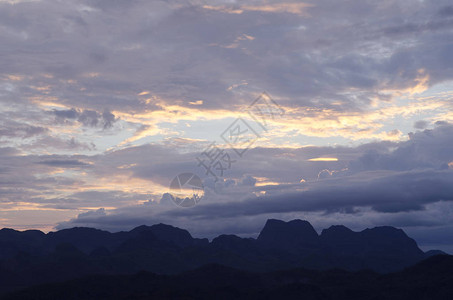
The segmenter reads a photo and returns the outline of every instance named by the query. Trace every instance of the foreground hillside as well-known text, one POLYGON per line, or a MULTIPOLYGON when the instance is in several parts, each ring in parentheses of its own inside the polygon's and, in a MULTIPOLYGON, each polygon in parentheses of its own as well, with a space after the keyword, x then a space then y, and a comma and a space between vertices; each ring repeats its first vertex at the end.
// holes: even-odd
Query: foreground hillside
POLYGON ((442 300, 453 299, 453 256, 439 255, 430 258, 414 266, 399 272, 384 275, 369 271, 350 272, 338 270, 319 271, 299 269, 261 273, 253 273, 234 269, 218 265, 209 265, 196 270, 187 272, 177 275, 158 275, 146 272, 141 272, 134 275, 112 276, 91 276, 66 282, 37 286, 5 296, 5 300, 50 299, 185 299, 294 299, 365 300, 369 299, 392 300, 426 300, 442 300))

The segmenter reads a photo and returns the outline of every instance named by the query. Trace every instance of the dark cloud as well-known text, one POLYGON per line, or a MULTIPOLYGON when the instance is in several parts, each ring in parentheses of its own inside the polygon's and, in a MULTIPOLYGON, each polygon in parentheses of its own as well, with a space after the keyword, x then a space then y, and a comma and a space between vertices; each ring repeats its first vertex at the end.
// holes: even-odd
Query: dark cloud
POLYGON ((79 117, 79 112, 75 109, 73 108, 69 110, 54 110, 53 112, 58 118, 67 119, 77 119, 78 115, 79 117))
POLYGON ((46 161, 41 161, 37 163, 41 164, 54 167, 85 167, 90 165, 80 160, 44 160, 46 161))
POLYGON ((414 128, 419 129, 424 129, 430 124, 427 121, 423 120, 419 120, 414 123, 414 128))
POLYGON ((116 116, 108 110, 106 110, 108 109, 104 110, 102 114, 103 124, 104 129, 112 127, 114 122, 118 120, 114 117, 116 116))
POLYGON ((301 192, 280 192, 273 195, 223 203, 211 203, 198 206, 190 210, 176 210, 168 212, 168 215, 185 216, 190 216, 198 218, 209 218, 213 216, 222 218, 269 214, 275 213, 306 212, 314 211, 331 213, 336 212, 345 212, 354 213, 354 207, 370 207, 375 211, 384 213, 423 210, 426 204, 442 201, 453 201, 453 188, 451 184, 453 180, 453 170, 436 172, 432 171, 389 174, 383 178, 375 178, 376 174, 360 174, 360 181, 357 177, 336 179, 329 182, 324 181, 308 186, 308 190, 301 192), (368 177, 365 184, 363 179, 366 176, 368 177))
POLYGON ((71 120, 76 120, 81 123, 85 126, 94 127, 100 126, 106 129, 112 127, 114 122, 118 120, 107 108, 101 113, 91 110, 78 110, 73 108, 68 110, 53 110, 52 112, 57 118, 58 122, 63 122, 68 119, 71 120))
POLYGON ((56 137, 49 135, 37 138, 35 141, 21 146, 21 149, 25 151, 33 151, 47 149, 47 150, 68 151, 72 153, 78 150, 88 151, 92 151, 96 149, 96 145, 92 142, 84 142, 80 141, 74 137, 68 138, 64 138, 56 137))
MULTIPOLYGON (((5 32, 0 43, 8 49, 33 49, 33 51, 8 51, 1 70, 5 74, 27 74, 33 77, 16 83, 19 88, 46 85, 52 86, 52 95, 64 95, 60 101, 69 107, 82 107, 87 110, 83 124, 97 124, 90 111, 102 112, 105 108, 133 112, 149 109, 155 104, 137 99, 137 93, 146 90, 170 103, 203 99, 205 108, 233 108, 235 104, 245 104, 257 92, 268 90, 277 97, 286 99, 286 104, 292 106, 303 105, 338 109, 361 109, 371 103, 371 99, 385 97, 377 91, 388 88, 403 89, 413 84, 418 69, 423 68, 432 75, 429 84, 452 79, 450 71, 444 70, 449 64, 450 43, 452 22, 449 18, 438 19, 439 13, 446 17, 451 7, 447 1, 426 2, 397 1, 384 4, 364 0, 360 5, 332 1, 312 2, 313 6, 306 9, 310 17, 284 13, 260 13, 249 9, 238 15, 204 8, 205 2, 127 1, 103 2, 83 1, 52 3, 41 1, 10 5, 3 2, 0 17, 5 32), (227 91, 228 87, 243 81, 249 83, 244 95, 238 98, 235 91, 227 91), (332 106, 332 99, 345 102, 342 107, 332 106), (42 78, 41 73, 50 73, 53 78, 42 78), (358 90, 352 95, 347 93, 352 87, 358 90)), ((221 1, 210 6, 235 6, 221 1)), ((274 5, 280 2, 270 1, 266 5, 274 5)), ((253 2, 253 6, 260 6, 261 2, 253 2)))
POLYGON ((12 147, 0 147, 0 157, 6 157, 15 155, 21 153, 18 150, 12 147))
POLYGON ((0 126, 0 138, 29 138, 45 134, 49 131, 49 129, 41 126, 37 126, 26 124, 20 124, 19 122, 15 122, 10 120, 4 120, 0 126))
POLYGON ((385 28, 382 32, 386 35, 397 35, 420 34, 426 31, 431 31, 440 30, 446 28, 451 28, 453 25, 453 20, 433 20, 423 23, 410 23, 392 27, 385 28))
POLYGON ((453 6, 451 5, 443 7, 440 9, 439 10, 439 15, 444 17, 448 17, 453 16, 453 6))
POLYGON ((438 169, 442 169, 453 160, 453 126, 448 124, 442 125, 438 124, 437 128, 409 134, 409 141, 399 143, 398 148, 393 151, 386 150, 383 152, 376 149, 371 149, 358 159, 350 163, 350 169, 354 171, 365 170, 408 170, 429 168, 438 169))

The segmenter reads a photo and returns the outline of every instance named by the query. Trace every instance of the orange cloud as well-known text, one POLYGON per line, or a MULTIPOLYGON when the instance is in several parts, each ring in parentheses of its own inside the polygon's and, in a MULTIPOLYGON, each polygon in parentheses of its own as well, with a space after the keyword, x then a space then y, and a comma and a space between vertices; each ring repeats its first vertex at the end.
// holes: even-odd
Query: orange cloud
POLYGON ((230 7, 223 5, 222 6, 204 5, 203 8, 209 10, 219 11, 224 13, 235 14, 241 14, 246 11, 254 11, 270 13, 288 13, 300 15, 308 15, 306 11, 308 8, 314 6, 311 4, 300 2, 298 3, 281 3, 258 5, 241 5, 234 7, 230 7))
POLYGON ((319 162, 317 161, 325 162, 334 161, 338 161, 338 158, 326 157, 320 157, 316 158, 308 159, 308 161, 319 162))

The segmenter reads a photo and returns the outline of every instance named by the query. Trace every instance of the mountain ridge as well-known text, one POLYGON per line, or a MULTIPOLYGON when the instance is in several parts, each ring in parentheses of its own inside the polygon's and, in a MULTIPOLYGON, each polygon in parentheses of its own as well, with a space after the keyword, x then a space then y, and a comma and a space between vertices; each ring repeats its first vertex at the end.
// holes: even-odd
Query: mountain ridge
MULTIPOLYGON (((289 248, 295 246, 316 246, 316 244, 328 243, 338 241, 347 241, 361 239, 377 239, 381 238, 391 243, 404 240, 414 248, 418 248, 417 243, 402 230, 391 226, 380 226, 372 228, 367 228, 361 231, 354 231, 343 225, 334 225, 322 230, 319 235, 308 221, 297 219, 286 222, 278 219, 268 219, 257 238, 245 238, 232 234, 221 234, 210 241, 206 238, 193 238, 189 231, 174 226, 161 223, 152 225, 142 225, 135 227, 129 231, 110 232, 105 230, 88 227, 74 227, 46 233, 34 229, 21 231, 9 228, 0 229, 0 244, 9 241, 18 241, 24 243, 34 244, 44 241, 50 247, 54 247, 59 243, 65 242, 72 243, 82 251, 88 253, 99 247, 114 247, 132 237, 137 237, 141 233, 150 231, 157 239, 175 244, 180 247, 186 247, 196 245, 206 245, 218 242, 220 237, 229 236, 244 240, 252 240, 263 246, 270 244, 275 247, 282 247, 289 248)), ((430 250, 425 253, 444 253, 439 250, 430 250)), ((4 258, 1 254, 2 247, 0 247, 0 259, 4 258)))
POLYGON ((0 229, 0 280, 0 292, 4 292, 18 287, 72 279, 91 274, 133 274, 140 271, 152 272, 158 274, 177 274, 212 264, 217 264, 250 272, 265 272, 301 268, 316 270, 341 269, 349 271, 370 270, 381 273, 395 272, 415 264, 426 258, 441 253, 435 250, 425 253, 418 248, 417 243, 405 234, 403 230, 388 226, 377 227, 356 232, 342 225, 335 225, 323 230, 319 235, 308 221, 300 220, 286 221, 271 219, 266 222, 257 238, 244 238, 234 235, 222 234, 211 240, 195 238, 187 230, 164 224, 144 225, 138 226, 129 231, 112 232, 88 227, 75 227, 47 233, 35 230, 17 231, 13 229, 0 229))
POLYGON ((375 272, 384 273, 399 271, 439 252, 435 251, 424 252, 419 249, 415 241, 409 237, 400 229, 387 226, 377 227, 356 232, 342 225, 331 226, 318 234, 308 221, 300 220, 283 221, 271 219, 266 222, 257 238, 245 238, 226 234, 220 235, 212 240, 195 238, 187 230, 166 224, 140 225, 129 231, 112 232, 88 227, 75 227, 45 234, 37 230, 19 231, 11 229, 0 229, 0 277, 5 279, 0 285, 0 292, 18 287, 70 279, 91 274, 132 274, 142 270, 159 274, 177 274, 211 264, 216 264, 251 272, 264 272, 297 268, 304 268, 316 270, 341 269, 350 271, 371 270, 375 272))

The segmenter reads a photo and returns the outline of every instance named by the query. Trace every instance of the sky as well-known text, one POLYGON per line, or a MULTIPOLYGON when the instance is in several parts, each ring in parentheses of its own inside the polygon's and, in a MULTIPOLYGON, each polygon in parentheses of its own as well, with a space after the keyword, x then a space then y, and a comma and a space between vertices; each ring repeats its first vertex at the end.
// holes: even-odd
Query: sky
POLYGON ((0 0, 0 226, 22 230, 34 228, 48 231, 77 226, 89 226, 112 231, 127 230, 142 224, 166 223, 187 229, 195 236, 212 238, 221 233, 255 237, 268 218, 309 220, 318 231, 332 225, 343 224, 354 230, 389 225, 404 229, 425 250, 438 248, 453 254, 453 6, 450 1, 392 0, 373 1, 321 0, 316 1, 214 0, 159 1, 137 0, 0 0), (204 195, 195 206, 184 208, 174 204, 172 180, 189 173, 202 182, 204 195))

